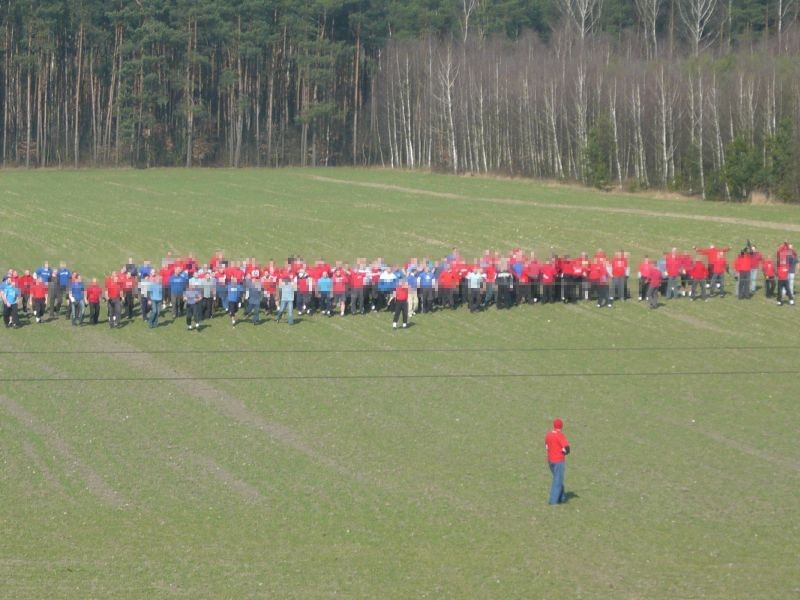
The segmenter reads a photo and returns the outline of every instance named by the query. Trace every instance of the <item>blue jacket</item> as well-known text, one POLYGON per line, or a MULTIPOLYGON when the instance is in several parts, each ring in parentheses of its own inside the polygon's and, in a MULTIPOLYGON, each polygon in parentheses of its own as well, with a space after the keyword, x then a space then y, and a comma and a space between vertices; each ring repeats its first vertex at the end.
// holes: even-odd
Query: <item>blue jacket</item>
POLYGON ((70 289, 70 293, 76 302, 80 302, 84 299, 84 295, 85 287, 83 282, 76 281, 71 284, 70 289))
POLYGON ((60 268, 57 273, 58 281, 59 285, 63 288, 67 287, 70 283, 71 277, 71 271, 66 268, 60 268))
POLYGON ((52 272, 50 268, 46 268, 43 266, 38 269, 34 272, 42 279, 43 283, 49 283, 52 276, 52 272))
POLYGON ((187 286, 186 281, 181 275, 173 274, 169 280, 169 285, 171 293, 176 294, 182 294, 186 287, 187 286))

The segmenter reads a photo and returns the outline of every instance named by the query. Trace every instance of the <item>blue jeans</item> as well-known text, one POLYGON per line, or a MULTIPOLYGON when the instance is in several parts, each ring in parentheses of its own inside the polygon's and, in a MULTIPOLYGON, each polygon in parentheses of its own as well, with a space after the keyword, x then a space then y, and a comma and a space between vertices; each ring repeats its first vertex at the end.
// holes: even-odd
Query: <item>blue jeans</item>
POLYGON ((288 310, 288 324, 293 326, 293 300, 282 300, 280 304, 280 309, 276 316, 276 321, 279 322, 284 312, 288 310))
POLYGON ((252 303, 248 302, 247 309, 249 314, 252 314, 252 319, 253 323, 260 323, 260 303, 252 303))
POLYGON ((558 504, 566 501, 566 496, 564 488, 565 461, 554 463, 549 463, 549 467, 553 476, 549 498, 549 504, 558 504))
POLYGON ((84 304, 82 300, 75 302, 71 303, 71 316, 72 324, 82 323, 84 316, 84 304))
POLYGON ((148 318, 149 327, 153 328, 158 325, 158 320, 162 303, 162 301, 158 300, 150 300, 151 309, 148 318))

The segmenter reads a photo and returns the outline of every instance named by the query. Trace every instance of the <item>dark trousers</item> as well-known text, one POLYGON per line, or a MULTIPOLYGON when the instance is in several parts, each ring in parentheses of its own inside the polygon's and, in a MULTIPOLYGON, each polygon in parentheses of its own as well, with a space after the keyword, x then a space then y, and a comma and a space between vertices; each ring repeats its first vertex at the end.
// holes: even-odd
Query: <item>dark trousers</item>
POLYGON ((716 274, 712 274, 711 281, 711 292, 714 293, 715 288, 718 295, 723 296, 725 295, 724 286, 724 275, 715 273, 716 274))
POLYGON ((648 280, 645 278, 640 278, 638 284, 638 297, 640 300, 646 298, 647 294, 648 286, 648 280))
POLYGON ((3 304, 3 320, 6 326, 18 326, 19 323, 18 318, 18 308, 16 303, 14 303, 9 306, 3 304))
POLYGON ((737 297, 739 299, 744 299, 750 297, 750 275, 749 270, 745 272, 738 272, 737 297))
POLYGON ((331 310, 331 296, 330 292, 320 292, 319 301, 320 311, 327 312, 331 310))
POLYGON ((260 302, 256 303, 248 303, 247 309, 248 315, 252 315, 252 321, 257 324, 260 320, 260 311, 261 309, 260 302))
MULTIPOLYGON (((309 310, 309 306, 311 302, 311 296, 310 292, 298 292, 297 297, 297 306, 299 311, 305 310, 309 310)), ((363 289, 362 291, 362 311, 363 309, 363 289)), ((269 305, 269 299, 268 301, 268 307, 269 305)))
POLYGON ((45 312, 45 302, 43 298, 33 299, 32 304, 33 312, 35 317, 42 318, 45 312))
POLYGON ((394 305, 394 312, 393 323, 397 323, 400 315, 402 314, 403 322, 404 326, 408 321, 408 301, 399 301, 395 300, 394 305))
POLYGON ((531 297, 534 301, 538 301, 541 299, 540 284, 538 280, 531 282, 530 287, 531 285, 531 297))
POLYGON ((551 303, 557 301, 557 291, 555 283, 546 283, 542 285, 543 295, 543 302, 547 303, 551 303))
POLYGON ((54 292, 52 288, 48 288, 48 311, 50 319, 54 318, 57 312, 56 305, 56 299, 60 300, 60 291, 56 286, 54 292))
POLYGON ((440 290, 442 305, 451 308, 455 308, 455 290, 452 288, 444 288, 440 290))
POLYGON ((202 311, 202 302, 196 302, 195 304, 186 304, 186 322, 187 326, 191 325, 193 320, 199 324, 201 319, 202 311))
POLYGON ((783 292, 785 292, 787 300, 793 300, 793 294, 790 288, 788 280, 778 280, 777 299, 778 303, 783 301, 783 292))
POLYGON ((211 296, 207 298, 203 298, 202 303, 202 319, 209 319, 212 317, 214 300, 211 296))
MULTIPOLYGON (((58 314, 63 304, 63 295, 65 291, 62 287, 59 286, 55 295, 53 299, 52 298, 53 304, 53 308, 56 314, 58 314)), ((69 314, 69 307, 67 310, 67 314, 69 314)), ((67 298, 67 304, 69 301, 67 298)))
POLYGON ((765 278, 765 293, 767 298, 772 298, 775 294, 776 286, 774 277, 765 278))
POLYGON ((613 303, 613 296, 609 296, 609 287, 606 283, 598 282, 596 285, 597 305, 601 307, 613 303))
POLYGON ((89 305, 90 313, 89 317, 90 323, 96 325, 99 319, 100 306, 98 301, 98 303, 90 303, 89 305))
POLYGON ((132 291, 125 291, 123 300, 127 318, 129 320, 133 318, 134 308, 134 299, 132 291))
POLYGON ((175 293, 173 299, 173 312, 175 319, 182 314, 184 309, 184 300, 182 295, 175 293))
POLYGON ((350 310, 352 314, 360 313, 364 313, 364 288, 354 288, 350 290, 350 310))
POLYGON ((149 311, 148 302, 149 304, 149 299, 144 295, 140 297, 140 307, 142 319, 146 321, 147 319, 147 315, 149 311))
POLYGON ((511 304, 511 285, 498 285, 497 290, 497 309, 506 308, 510 308, 511 304))
POLYGON ((696 287, 699 286, 701 297, 703 300, 707 299, 707 293, 706 282, 704 278, 702 279, 692 279, 691 284, 690 296, 694 299, 696 298, 696 287))
POLYGON ((524 302, 527 303, 531 300, 531 283, 519 283, 516 288, 518 293, 517 300, 520 303, 524 302))
POLYGON ((434 296, 434 290, 431 286, 426 288, 422 288, 422 305, 421 312, 425 313, 429 312, 433 310, 434 296))
POLYGON ((115 327, 113 326, 118 325, 121 318, 121 301, 119 298, 115 298, 108 301, 109 309, 109 323, 110 327, 115 327))
POLYGON ((658 301, 659 287, 654 287, 648 286, 647 296, 649 305, 651 309, 655 309, 658 305, 658 301))
POLYGON ((478 310, 480 305, 480 288, 470 288, 468 291, 468 298, 469 308, 470 312, 474 312, 478 310))

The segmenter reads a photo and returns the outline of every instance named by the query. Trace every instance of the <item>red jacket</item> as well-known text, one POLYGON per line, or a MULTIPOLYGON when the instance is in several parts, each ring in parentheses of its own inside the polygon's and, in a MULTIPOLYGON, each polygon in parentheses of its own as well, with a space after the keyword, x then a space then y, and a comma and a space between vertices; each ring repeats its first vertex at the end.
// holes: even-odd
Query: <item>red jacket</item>
POLYGON ((667 273, 668 277, 677 277, 680 275, 681 267, 681 259, 677 254, 675 255, 670 254, 666 256, 666 261, 665 269, 667 273))
POLYGON ((628 265, 627 261, 624 257, 620 258, 615 257, 612 261, 612 276, 616 278, 625 277, 628 265))
POLYGON ((697 280, 704 280, 708 275, 708 269, 705 263, 698 259, 691 267, 691 278, 697 280))
POLYGON ((656 288, 660 287, 662 279, 662 275, 660 269, 656 265, 652 265, 647 276, 648 280, 648 283, 651 288, 655 287, 656 288))
POLYGON ((790 268, 787 262, 781 262, 778 267, 777 271, 779 280, 784 281, 788 280, 788 276, 790 272, 790 268))
POLYGON ((735 259, 734 264, 734 268, 737 273, 748 273, 751 269, 751 261, 750 257, 746 254, 741 254, 735 259))
POLYGON ((554 265, 545 263, 541 267, 540 273, 541 277, 541 282, 546 285, 553 284, 556 273, 556 268, 554 265))

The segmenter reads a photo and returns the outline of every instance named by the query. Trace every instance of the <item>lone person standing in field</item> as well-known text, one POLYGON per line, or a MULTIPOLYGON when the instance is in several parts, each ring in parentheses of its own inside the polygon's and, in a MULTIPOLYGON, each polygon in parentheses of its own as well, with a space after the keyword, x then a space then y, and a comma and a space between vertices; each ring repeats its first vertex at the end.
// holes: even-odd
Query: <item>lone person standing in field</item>
POLYGON ((553 423, 553 429, 545 435, 545 444, 549 468, 552 474, 552 481, 549 499, 549 505, 564 503, 567 499, 564 488, 565 464, 566 457, 570 452, 570 448, 568 440, 562 431, 563 423, 562 419, 556 418, 553 423))

